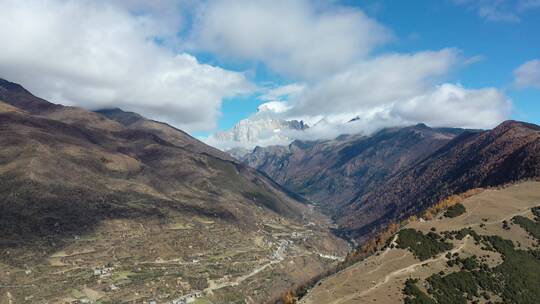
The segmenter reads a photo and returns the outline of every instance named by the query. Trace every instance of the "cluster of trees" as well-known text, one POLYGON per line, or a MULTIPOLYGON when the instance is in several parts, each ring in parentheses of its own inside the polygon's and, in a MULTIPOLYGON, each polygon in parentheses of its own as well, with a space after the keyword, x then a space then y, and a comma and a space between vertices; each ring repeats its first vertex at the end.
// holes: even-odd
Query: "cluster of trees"
POLYGON ((445 211, 444 216, 449 218, 453 218, 463 214, 466 212, 466 209, 464 205, 460 203, 458 203, 450 207, 445 211))
POLYGON ((513 218, 514 223, 519 225, 535 238, 540 240, 540 207, 533 207, 532 211, 535 216, 535 220, 534 221, 528 218, 521 216, 517 216, 513 218))
POLYGON ((394 222, 391 222, 386 228, 377 234, 377 236, 366 241, 361 247, 359 253, 369 253, 371 254, 385 247, 390 239, 398 232, 402 225, 394 222))
MULTIPOLYGON (((485 236, 480 236, 471 229, 465 228, 454 234, 456 238, 462 238, 468 233, 484 245, 484 249, 500 253, 503 259, 502 263, 492 268, 482 262, 475 256, 461 258, 457 254, 451 255, 447 254, 449 266, 461 266, 461 270, 445 274, 441 272, 433 275, 426 279, 425 285, 427 289, 427 295, 417 285, 419 281, 411 279, 407 281, 404 289, 405 303, 410 304, 438 304, 494 303, 493 294, 502 300, 495 303, 524 304, 538 303, 540 296, 540 249, 536 248, 525 250, 517 249, 512 241, 504 239, 497 235, 485 236)), ((527 222, 526 227, 531 228, 531 225, 540 225, 540 207, 532 210, 536 217, 534 221, 526 218, 527 222)), ((536 237, 528 230, 532 237, 536 237)))
POLYGON ((455 205, 462 203, 466 199, 470 197, 479 194, 485 190, 482 188, 474 188, 463 193, 459 194, 452 195, 436 204, 429 208, 425 210, 421 217, 426 220, 430 220, 434 218, 438 214, 442 211, 447 209, 455 205))
POLYGON ((417 284, 419 280, 410 278, 406 280, 405 285, 403 292, 405 296, 404 301, 405 304, 438 304, 418 288, 417 284))
POLYGON ((399 248, 408 249, 418 258, 423 261, 435 256, 440 253, 447 251, 453 248, 453 245, 444 241, 441 236, 436 233, 431 231, 425 235, 421 232, 413 229, 404 229, 399 232, 397 242, 399 248))

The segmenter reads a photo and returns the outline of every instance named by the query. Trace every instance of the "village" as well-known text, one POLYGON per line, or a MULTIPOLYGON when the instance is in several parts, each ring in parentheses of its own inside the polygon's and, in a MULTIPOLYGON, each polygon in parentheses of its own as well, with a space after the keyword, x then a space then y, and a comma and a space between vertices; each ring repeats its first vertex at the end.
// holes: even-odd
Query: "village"
MULTIPOLYGON (((288 274, 283 272, 284 262, 290 263, 295 259, 309 259, 330 264, 341 260, 346 252, 346 246, 342 256, 317 248, 318 232, 314 225, 298 226, 289 226, 286 222, 278 221, 261 223, 256 235, 248 238, 232 230, 223 229, 219 222, 201 221, 198 230, 187 225, 174 224, 160 234, 149 233, 149 226, 116 227, 116 233, 108 236, 110 244, 115 244, 114 239, 135 240, 143 239, 150 244, 145 251, 141 251, 135 244, 124 247, 95 243, 94 237, 75 237, 77 246, 53 254, 49 259, 51 273, 66 274, 72 278, 71 282, 57 282, 58 286, 68 286, 66 296, 60 300, 64 303, 106 303, 117 298, 129 299, 133 302, 152 304, 204 304, 221 303, 218 299, 236 294, 239 298, 251 288, 255 288, 254 297, 266 291, 268 287, 263 282, 265 277, 288 274), (210 230, 214 233, 205 232, 204 237, 198 232, 203 229, 210 230), (227 243, 219 243, 213 240, 228 240, 227 243)), ((30 278, 37 273, 27 270, 26 278, 30 278)))

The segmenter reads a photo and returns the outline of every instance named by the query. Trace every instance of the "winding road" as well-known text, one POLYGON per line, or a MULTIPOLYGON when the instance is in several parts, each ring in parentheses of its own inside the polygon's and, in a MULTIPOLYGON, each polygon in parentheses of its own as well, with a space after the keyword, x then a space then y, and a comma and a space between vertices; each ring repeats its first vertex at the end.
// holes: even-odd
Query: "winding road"
MULTIPOLYGON (((368 294, 378 288, 388 283, 392 279, 399 276, 412 272, 417 268, 425 264, 428 264, 442 260, 447 260, 445 254, 440 254, 439 256, 426 260, 416 263, 389 273, 379 282, 374 285, 368 289, 358 292, 353 293, 345 297, 339 298, 328 304, 338 304, 343 303, 352 299, 364 296, 368 294)), ((467 235, 464 239, 463 243, 458 247, 449 251, 452 254, 456 253, 462 250, 467 244, 468 240, 472 239, 467 235)))

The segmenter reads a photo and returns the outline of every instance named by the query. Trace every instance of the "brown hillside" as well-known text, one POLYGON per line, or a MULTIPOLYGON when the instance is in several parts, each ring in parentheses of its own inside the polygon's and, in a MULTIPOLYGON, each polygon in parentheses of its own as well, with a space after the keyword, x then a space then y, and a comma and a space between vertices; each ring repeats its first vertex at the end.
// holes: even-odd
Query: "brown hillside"
POLYGON ((474 188, 495 186, 519 180, 540 176, 540 126, 514 121, 508 121, 489 131, 462 134, 416 165, 395 175, 380 186, 367 193, 360 193, 347 207, 340 221, 343 226, 357 236, 365 235, 391 219, 399 220, 420 212, 444 198, 457 193, 461 193, 474 188))
POLYGON ((133 113, 137 120, 128 124, 119 119, 77 108, 56 105, 34 96, 18 85, 2 80, 0 86, 0 231, 0 297, 7 291, 14 302, 19 303, 31 296, 32 302, 70 302, 82 299, 109 302, 131 301, 136 302, 148 301, 155 297, 171 300, 194 290, 204 290, 204 296, 216 301, 242 299, 244 293, 260 303, 277 295, 290 286, 288 282, 302 281, 323 271, 335 260, 319 257, 323 253, 343 256, 347 249, 345 242, 330 234, 327 220, 295 195, 282 188, 266 176, 168 125, 146 119, 133 113), (307 270, 282 269, 271 283, 263 283, 275 269, 300 262, 307 270), (111 265, 115 270, 111 277, 93 275, 93 269, 111 265), (166 271, 160 260, 169 260, 166 271))

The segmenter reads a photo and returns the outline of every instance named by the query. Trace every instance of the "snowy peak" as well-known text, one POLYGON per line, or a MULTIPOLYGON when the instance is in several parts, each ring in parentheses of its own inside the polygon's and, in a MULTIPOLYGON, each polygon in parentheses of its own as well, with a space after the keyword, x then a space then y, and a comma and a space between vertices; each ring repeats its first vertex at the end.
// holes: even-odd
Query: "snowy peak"
POLYGON ((233 149, 236 151, 249 151, 258 146, 277 145, 275 144, 285 145, 294 139, 294 133, 305 131, 309 126, 302 121, 293 120, 269 119, 245 119, 238 122, 231 130, 225 131, 219 131, 207 138, 207 143, 226 151, 233 149))

